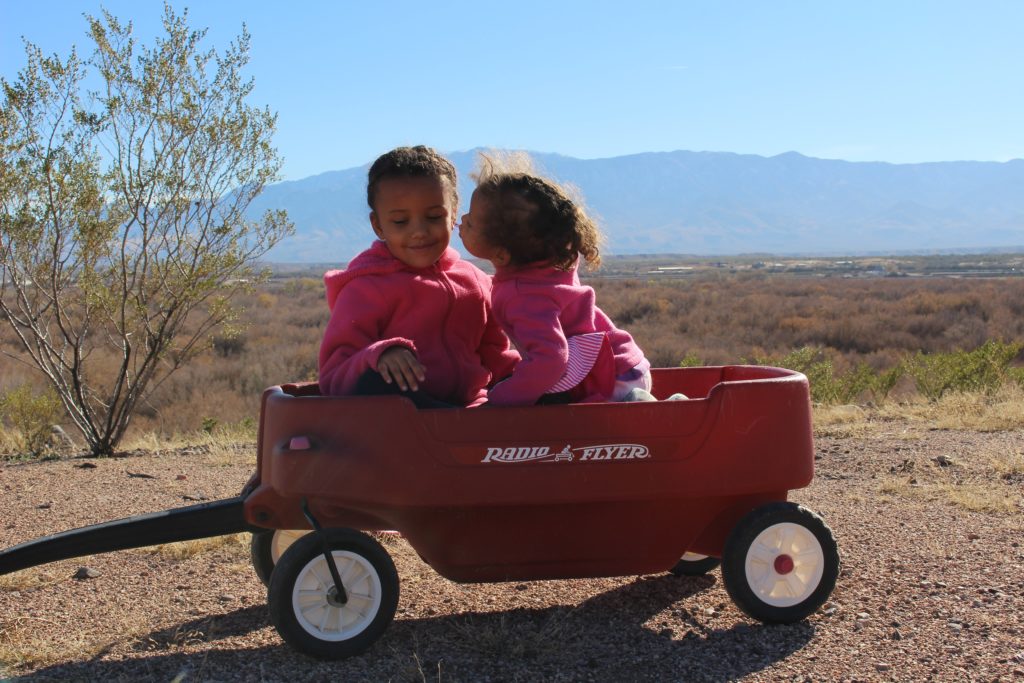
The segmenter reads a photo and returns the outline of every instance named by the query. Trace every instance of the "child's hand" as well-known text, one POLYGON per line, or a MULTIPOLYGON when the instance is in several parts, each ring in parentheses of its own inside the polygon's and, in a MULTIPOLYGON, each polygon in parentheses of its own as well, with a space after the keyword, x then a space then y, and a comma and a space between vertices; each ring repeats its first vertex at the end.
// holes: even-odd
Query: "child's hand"
POLYGON ((425 369, 414 353, 404 346, 392 346, 380 354, 377 363, 377 370, 388 384, 396 382, 402 391, 418 390, 420 382, 425 380, 425 369))

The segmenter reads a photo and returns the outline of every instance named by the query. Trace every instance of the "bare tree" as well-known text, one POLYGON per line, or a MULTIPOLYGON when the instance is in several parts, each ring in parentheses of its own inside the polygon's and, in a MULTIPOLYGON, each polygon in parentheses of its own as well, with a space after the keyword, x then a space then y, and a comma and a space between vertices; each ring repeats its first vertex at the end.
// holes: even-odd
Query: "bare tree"
POLYGON ((233 314, 232 297, 264 275, 257 271, 258 259, 293 229, 284 212, 269 212, 256 222, 246 218, 246 207, 279 172, 281 162, 271 142, 277 114, 246 104, 254 84, 240 73, 248 61, 249 36, 245 29, 223 54, 199 49, 206 32, 189 29, 186 12, 179 17, 165 4, 162 35, 149 47, 135 45, 131 27, 104 11, 102 19, 86 17, 95 50, 91 58, 47 56, 26 40, 27 65, 13 84, 0 78, 4 96, 0 118, 0 316, 10 324, 25 354, 55 388, 65 408, 96 456, 111 453, 124 435, 135 409, 167 376, 187 362, 233 314), (86 91, 88 78, 98 90, 86 91))

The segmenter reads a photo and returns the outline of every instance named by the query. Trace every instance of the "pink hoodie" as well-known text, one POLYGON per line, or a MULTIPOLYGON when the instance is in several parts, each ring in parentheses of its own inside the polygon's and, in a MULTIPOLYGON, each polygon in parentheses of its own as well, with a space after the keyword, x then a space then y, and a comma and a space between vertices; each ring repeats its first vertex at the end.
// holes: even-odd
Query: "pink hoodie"
POLYGON ((614 355, 614 371, 608 363, 594 368, 614 372, 614 376, 600 378, 604 386, 613 385, 615 378, 630 371, 644 360, 644 354, 628 333, 615 327, 609 318, 595 304, 595 293, 591 287, 581 285, 575 265, 569 272, 546 266, 526 266, 515 268, 499 268, 493 279, 492 305, 494 314, 522 356, 511 377, 494 386, 489 393, 488 402, 497 405, 531 405, 552 388, 569 368, 568 338, 603 331, 614 355))
POLYGON ((461 260, 457 252, 449 247, 431 268, 413 269, 394 257, 383 241, 378 241, 351 261, 347 269, 328 271, 324 277, 327 299, 332 312, 319 352, 319 385, 323 395, 344 395, 352 392, 359 377, 368 369, 376 369, 379 355, 390 346, 401 345, 414 351, 427 371, 421 389, 436 398, 460 405, 475 405, 485 401, 487 384, 508 375, 519 358, 489 310, 491 279, 473 264, 461 260))

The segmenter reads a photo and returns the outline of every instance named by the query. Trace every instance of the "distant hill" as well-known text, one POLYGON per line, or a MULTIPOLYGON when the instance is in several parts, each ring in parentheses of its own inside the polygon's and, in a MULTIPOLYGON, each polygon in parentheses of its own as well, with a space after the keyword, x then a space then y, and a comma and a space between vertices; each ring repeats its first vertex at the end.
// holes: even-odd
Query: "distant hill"
MULTIPOLYGON (((577 185, 607 234, 609 254, 668 253, 727 255, 743 253, 814 254, 1024 248, 1024 161, 902 164, 824 160, 791 153, 770 157, 724 153, 676 151, 587 160, 534 152, 538 167, 553 177, 577 185)), ((267 255, 271 261, 344 263, 373 239, 367 216, 364 166, 271 185, 250 207, 254 215, 270 208, 285 208, 296 225, 296 234, 267 255)), ((460 174, 461 211, 465 211, 473 185, 467 176, 474 166, 476 151, 449 154, 460 174)))

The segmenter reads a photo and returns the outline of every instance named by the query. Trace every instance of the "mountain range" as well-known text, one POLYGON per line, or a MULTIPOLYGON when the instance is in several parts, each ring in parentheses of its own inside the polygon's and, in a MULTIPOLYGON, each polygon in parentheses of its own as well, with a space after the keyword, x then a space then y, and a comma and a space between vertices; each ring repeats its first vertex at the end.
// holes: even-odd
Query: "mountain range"
MULTIPOLYGON (((870 253, 1024 249, 1024 159, 1001 162, 946 162, 902 164, 817 159, 792 152, 770 157, 713 152, 676 151, 587 160, 547 153, 531 153, 539 171, 577 187, 607 235, 606 254, 657 254, 732 255, 744 253, 856 255, 870 253)), ((365 197, 366 165, 271 185, 249 206, 253 218, 267 209, 285 208, 296 227, 295 234, 267 253, 267 261, 344 264, 373 240, 365 197)), ((461 212, 467 210, 477 150, 449 154, 460 175, 461 212)), ((462 249, 456 236, 452 244, 462 249)))

